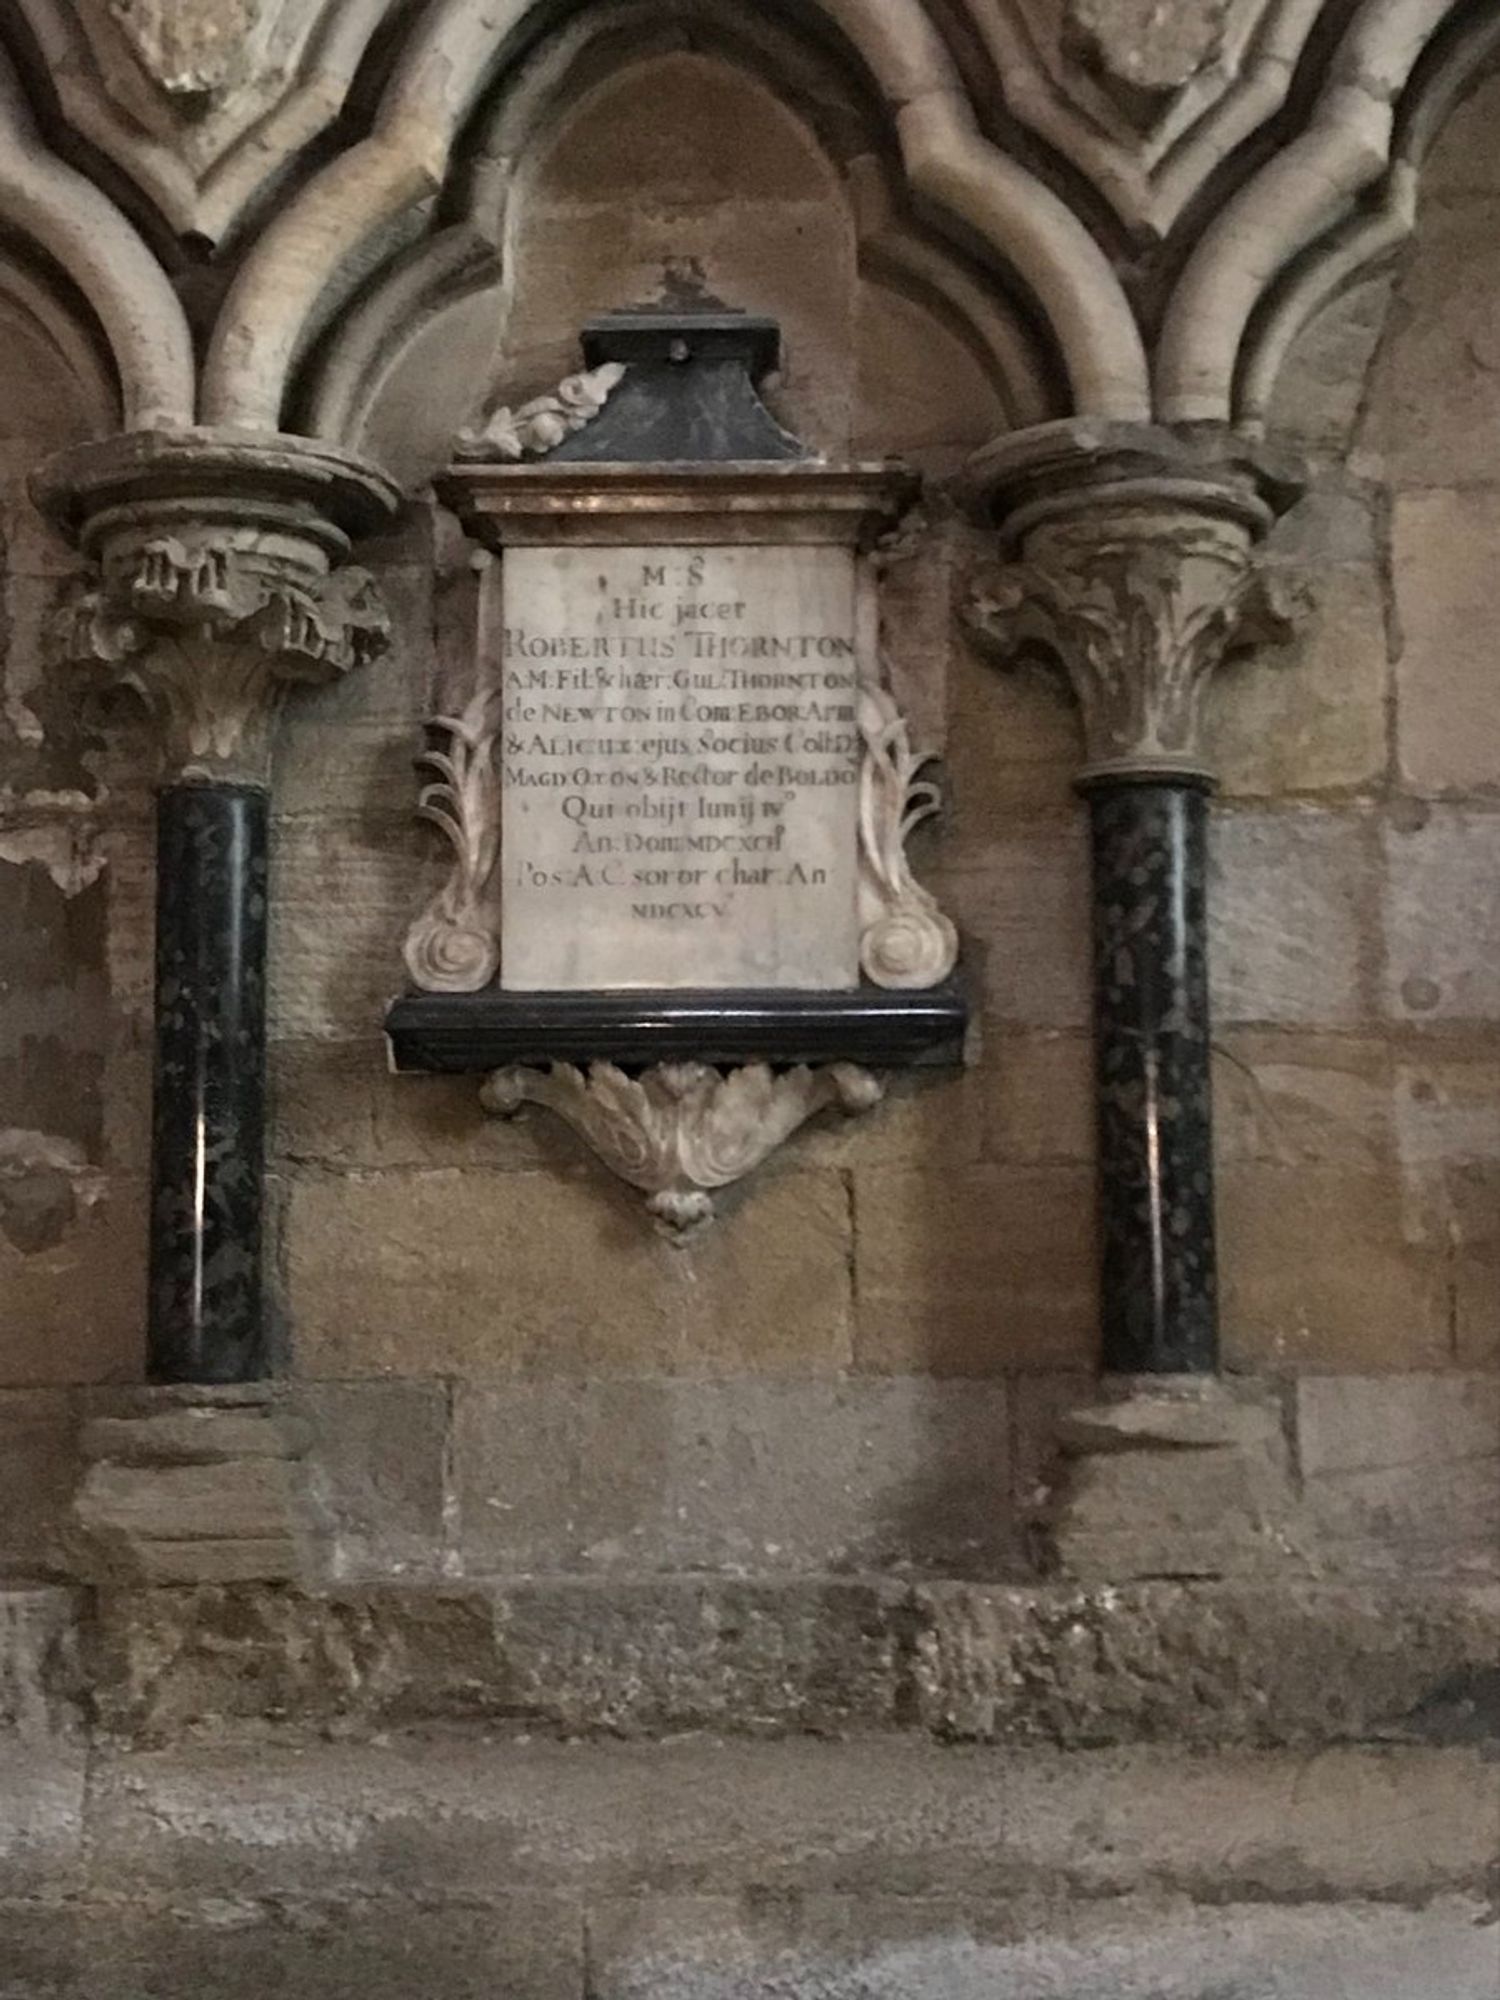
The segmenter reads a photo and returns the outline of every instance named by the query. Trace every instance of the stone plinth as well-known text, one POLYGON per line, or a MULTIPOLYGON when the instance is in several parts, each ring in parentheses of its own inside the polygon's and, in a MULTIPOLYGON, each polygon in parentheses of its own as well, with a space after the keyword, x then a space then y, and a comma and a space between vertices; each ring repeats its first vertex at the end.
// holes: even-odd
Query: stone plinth
POLYGON ((1205 1578, 1249 1576, 1285 1565, 1298 1546, 1294 1526, 1295 1496, 1279 1398, 1273 1390, 1202 1376, 1153 1376, 1107 1380, 1101 1401, 1064 1417, 1058 1435, 1065 1462, 1050 1499, 1047 1526, 1060 1572, 1079 1581, 1123 1583, 1154 1578, 1205 1578))
POLYGON ((113 1413, 94 1415, 82 1428, 81 1447, 85 1470, 73 1505, 70 1537, 81 1577, 91 1581, 115 1583, 233 1583, 289 1580, 300 1571, 294 1524, 297 1466, 312 1440, 307 1425, 278 1407, 266 1389, 177 1389, 132 1392, 113 1413))

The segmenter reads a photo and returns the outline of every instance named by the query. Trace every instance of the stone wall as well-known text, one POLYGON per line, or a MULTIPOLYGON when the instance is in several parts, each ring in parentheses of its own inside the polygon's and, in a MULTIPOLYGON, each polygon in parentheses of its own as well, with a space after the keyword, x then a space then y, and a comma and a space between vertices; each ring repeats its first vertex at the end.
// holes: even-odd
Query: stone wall
MULTIPOLYGON (((295 704, 281 736, 274 898, 275 1299, 290 1372, 319 1432, 306 1504, 322 1567, 335 1576, 679 1567, 1007 1569, 1026 1559, 1019 1514, 1044 1471, 1055 1414, 1087 1381, 1095 1344, 1085 876, 1076 723, 1047 683, 998 674, 966 646, 955 610, 979 537, 936 504, 887 577, 888 640, 917 726, 944 754, 951 809, 922 860, 963 927, 978 1024, 966 1074, 898 1084, 869 1120, 807 1135, 729 1201, 711 1234, 671 1247, 541 1113, 507 1126, 481 1121, 467 1084, 387 1074, 378 1022, 400 980, 399 939, 444 862, 411 813, 422 718, 465 690, 474 577, 451 522, 418 505, 375 555, 399 630, 385 663, 295 704)), ((1296 645, 1225 675, 1215 693, 1219 1166, 1226 1353, 1233 1368, 1285 1377, 1303 1464, 1363 1560, 1467 1559, 1494 1525, 1493 1369, 1500 1360, 1500 1111, 1493 1051, 1500 1003, 1500 726, 1490 694, 1490 626, 1499 615, 1500 437, 1491 303, 1500 284, 1500 87, 1492 82, 1462 112, 1432 162, 1419 232, 1394 285, 1351 293, 1309 330, 1281 392, 1279 427, 1318 467, 1313 493, 1279 529, 1276 550, 1313 602, 1296 645)), ((43 654, 44 625, 71 562, 23 498, 28 466, 91 424, 75 383, 21 325, 4 342, 5 702, 0 894, 8 919, 0 1077, 0 1476, 15 1488, 0 1556, 26 1569, 57 1560, 48 1525, 81 1386, 129 1381, 141 1371, 142 1216, 150 985, 150 739, 121 702, 88 711, 43 654)), ((699 284, 783 318, 789 345, 778 410, 822 449, 898 450, 939 478, 1003 422, 1001 386, 923 297, 858 252, 854 219, 810 136, 770 99, 696 56, 670 51, 585 101, 530 170, 516 219, 517 280, 501 326, 455 322, 394 381, 370 431, 391 463, 420 462, 488 342, 504 382, 541 388, 567 367, 580 318, 663 287, 699 284), (668 142, 642 111, 670 90, 699 121, 668 142), (614 185, 637 189, 628 229, 612 223, 614 185)))

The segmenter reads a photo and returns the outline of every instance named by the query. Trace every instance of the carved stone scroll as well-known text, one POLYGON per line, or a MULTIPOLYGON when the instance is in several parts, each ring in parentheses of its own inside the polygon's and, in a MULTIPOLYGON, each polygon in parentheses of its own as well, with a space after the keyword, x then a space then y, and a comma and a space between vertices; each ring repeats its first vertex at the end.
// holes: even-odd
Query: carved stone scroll
POLYGON ((416 987, 427 992, 469 993, 480 991, 494 979, 500 960, 498 900, 491 887, 500 846, 500 792, 494 752, 500 724, 500 701, 494 690, 480 690, 460 716, 435 718, 431 728, 447 737, 447 750, 430 750, 418 760, 419 768, 437 774, 419 793, 418 813, 443 831, 454 849, 454 863, 447 881, 409 931, 403 956, 416 987))
POLYGON ((712 1192, 745 1177, 801 1126, 824 1110, 836 1108, 850 1115, 872 1108, 883 1095, 878 1079, 855 1063, 776 1071, 762 1063, 725 1071, 700 1063, 661 1064, 634 1080, 611 1063, 599 1062, 585 1072, 571 1064, 555 1064, 548 1070, 517 1066, 496 1072, 482 1089, 480 1102, 493 1114, 509 1117, 532 1101, 560 1115, 613 1173, 648 1195, 647 1208, 667 1233, 679 1237, 710 1220, 714 1212, 712 1192))
POLYGON ((915 827, 942 808, 938 784, 921 776, 932 756, 912 750, 905 720, 884 686, 867 684, 860 689, 859 720, 864 746, 860 801, 860 865, 861 968, 873 984, 888 988, 925 988, 938 984, 952 972, 958 955, 958 934, 931 894, 915 880, 905 849, 915 827))

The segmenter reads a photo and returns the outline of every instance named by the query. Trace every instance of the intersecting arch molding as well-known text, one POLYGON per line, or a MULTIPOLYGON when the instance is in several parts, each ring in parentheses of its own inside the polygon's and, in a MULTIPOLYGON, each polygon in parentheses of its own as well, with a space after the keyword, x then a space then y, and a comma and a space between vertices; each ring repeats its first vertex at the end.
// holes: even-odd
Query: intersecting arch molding
MULTIPOLYGON (((251 249, 227 298, 207 356, 201 409, 206 423, 276 430, 312 335, 326 328, 380 265, 403 248, 396 233, 449 183, 466 124, 545 29, 558 34, 556 11, 537 0, 428 0, 400 53, 369 133, 301 189, 251 249)), ((786 17, 841 44, 871 77, 886 106, 907 195, 927 214, 1006 273, 1035 301, 1060 354, 1074 408, 1126 420, 1149 414, 1148 372, 1143 345, 1123 289, 1105 254, 1079 218, 1031 173, 984 138, 944 44, 918 0, 800 0, 786 17)), ((597 12, 608 0, 582 0, 597 12)))
POLYGON ((1441 119, 1493 45, 1498 18, 1491 0, 1363 0, 1340 40, 1303 127, 1224 203, 1203 232, 1169 300, 1156 355, 1156 410, 1168 423, 1260 421, 1279 367, 1297 330, 1325 300, 1350 284, 1405 237, 1414 219, 1420 160, 1441 119))
POLYGON ((334 327, 295 407, 307 430, 365 450, 373 412, 408 350, 449 310, 482 299, 497 329, 511 316, 518 284, 517 230, 536 191, 538 163, 573 119, 587 120, 594 98, 656 58, 678 54, 721 62, 775 102, 843 184, 864 280, 907 298, 946 326, 973 355, 998 398, 1007 428, 1020 428, 1064 413, 1061 365, 1052 343, 1007 294, 1001 273, 977 265, 911 210, 877 111, 824 52, 729 0, 617 0, 613 6, 587 9, 508 72, 470 123, 450 172, 449 206, 456 200, 463 216, 395 259, 334 327))
POLYGON ((0 227, 21 247, 25 261, 13 260, 8 288, 86 383, 98 375, 98 358, 88 359, 91 337, 65 291, 70 287, 95 318, 112 362, 119 421, 126 430, 191 424, 194 410, 195 374, 191 339, 183 309, 162 266, 125 216, 86 176, 48 152, 15 69, 0 49, 0 227), (48 282, 54 271, 64 284, 48 282))
POLYGON ((1500 51, 1500 6, 1488 6, 1458 20, 1429 46, 1399 106, 1389 168, 1373 201, 1362 202, 1288 267, 1262 299, 1248 327, 1234 392, 1234 415, 1239 428, 1254 436, 1268 431, 1276 387, 1287 358, 1304 330, 1336 301, 1390 264, 1418 227, 1420 183, 1427 158, 1460 98, 1500 51))

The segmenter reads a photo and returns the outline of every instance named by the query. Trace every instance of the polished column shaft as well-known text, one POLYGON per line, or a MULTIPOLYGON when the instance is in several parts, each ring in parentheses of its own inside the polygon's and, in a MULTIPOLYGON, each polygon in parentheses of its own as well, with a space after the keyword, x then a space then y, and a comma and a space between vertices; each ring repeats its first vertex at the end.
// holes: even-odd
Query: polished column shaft
POLYGON ((164 787, 157 799, 156 1008, 148 1364, 153 1381, 234 1384, 262 1376, 261 1245, 265 1115, 267 871, 267 793, 254 785, 186 781, 164 787))
POLYGON ((1120 1374, 1209 1372, 1218 1364, 1205 881, 1208 798, 1201 782, 1110 778, 1085 785, 1092 823, 1094 992, 1105 1369, 1120 1374))

